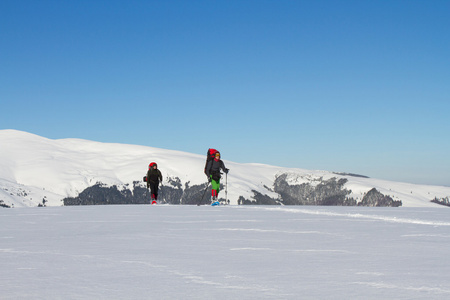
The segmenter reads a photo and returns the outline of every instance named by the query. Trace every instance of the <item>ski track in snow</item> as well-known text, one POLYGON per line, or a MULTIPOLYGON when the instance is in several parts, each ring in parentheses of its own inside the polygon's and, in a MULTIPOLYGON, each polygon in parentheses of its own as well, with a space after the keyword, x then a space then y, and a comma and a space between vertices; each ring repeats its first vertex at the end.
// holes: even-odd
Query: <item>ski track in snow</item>
POLYGON ((331 234, 329 233, 325 233, 317 231, 297 231, 277 230, 267 229, 249 228, 219 228, 213 230, 228 231, 250 231, 254 232, 271 233, 278 233, 297 234, 331 234))
POLYGON ((282 253, 282 252, 299 253, 321 253, 319 252, 326 253, 338 253, 351 254, 355 254, 356 252, 349 251, 345 250, 340 250, 328 249, 330 250, 324 249, 302 249, 288 250, 284 249, 264 248, 257 248, 248 247, 244 248, 232 248, 229 250, 234 251, 268 251, 282 253))
MULTIPOLYGON (((259 285, 246 286, 242 285, 234 285, 226 284, 222 282, 212 281, 214 280, 208 280, 202 276, 197 275, 192 273, 181 272, 181 271, 175 269, 171 269, 165 266, 151 264, 147 262, 139 261, 121 261, 121 263, 130 264, 137 264, 152 268, 156 268, 164 271, 170 274, 187 280, 193 283, 204 284, 220 288, 229 289, 252 290, 263 292, 274 292, 277 290, 273 288, 269 288, 259 285)), ((234 277, 228 276, 229 279, 234 277)))
POLYGON ((420 287, 406 286, 396 285, 383 282, 353 282, 353 284, 362 285, 368 286, 381 289, 394 289, 407 291, 424 292, 429 292, 437 294, 450 294, 450 289, 445 289, 437 287, 433 287, 421 286, 420 287))
MULTIPOLYGON (((28 251, 9 249, 0 249, 1 253, 23 254, 30 255, 36 255, 40 256, 44 255, 53 256, 65 256, 85 260, 92 261, 92 263, 97 263, 100 261, 106 262, 111 266, 121 264, 133 264, 143 266, 147 268, 156 270, 163 273, 181 278, 189 283, 192 283, 211 286, 215 288, 237 290, 247 290, 255 292, 261 292, 267 296, 289 296, 275 288, 271 288, 256 284, 250 284, 240 285, 232 284, 211 280, 194 273, 185 272, 166 266, 167 265, 155 264, 147 261, 131 260, 118 260, 101 257, 102 256, 81 254, 75 255, 49 251, 28 251)), ((17 270, 36 270, 36 268, 30 267, 18 267, 17 270)), ((228 279, 245 279, 234 276, 227 276, 228 279)), ((120 270, 120 265, 116 267, 120 270)))
POLYGON ((320 215, 338 217, 342 217, 358 219, 362 219, 380 221, 391 222, 395 223, 416 224, 420 225, 443 226, 450 226, 450 222, 440 222, 423 220, 402 218, 393 217, 376 215, 367 215, 359 213, 339 213, 327 211, 312 210, 308 210, 299 208, 292 209, 284 208, 269 208, 271 207, 263 208, 260 207, 259 209, 268 210, 280 210, 292 213, 298 213, 314 215, 320 215))
POLYGON ((450 235, 436 234, 409 234, 407 235, 402 235, 402 237, 435 237, 450 238, 450 235))

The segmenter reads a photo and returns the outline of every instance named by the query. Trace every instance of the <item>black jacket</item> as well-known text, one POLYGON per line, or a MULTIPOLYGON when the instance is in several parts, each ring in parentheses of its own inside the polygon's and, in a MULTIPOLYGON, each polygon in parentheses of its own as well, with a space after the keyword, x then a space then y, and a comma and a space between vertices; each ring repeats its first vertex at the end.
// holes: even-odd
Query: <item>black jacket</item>
POLYGON ((224 164, 222 160, 215 161, 217 160, 213 159, 207 163, 206 169, 205 171, 207 176, 210 177, 210 175, 216 173, 220 173, 221 168, 226 174, 228 171, 228 169, 226 169, 224 164))
POLYGON ((152 168, 148 170, 147 175, 147 182, 150 183, 154 183, 159 184, 159 181, 162 181, 162 176, 161 172, 157 169, 154 169, 152 168))

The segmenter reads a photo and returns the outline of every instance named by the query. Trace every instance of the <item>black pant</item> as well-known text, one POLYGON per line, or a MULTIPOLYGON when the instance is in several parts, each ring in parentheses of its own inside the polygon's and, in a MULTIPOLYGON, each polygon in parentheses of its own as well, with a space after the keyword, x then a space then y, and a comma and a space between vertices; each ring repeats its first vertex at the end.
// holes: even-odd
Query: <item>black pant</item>
POLYGON ((157 200, 158 192, 158 190, 159 182, 154 182, 150 181, 149 184, 151 192, 151 198, 157 200))

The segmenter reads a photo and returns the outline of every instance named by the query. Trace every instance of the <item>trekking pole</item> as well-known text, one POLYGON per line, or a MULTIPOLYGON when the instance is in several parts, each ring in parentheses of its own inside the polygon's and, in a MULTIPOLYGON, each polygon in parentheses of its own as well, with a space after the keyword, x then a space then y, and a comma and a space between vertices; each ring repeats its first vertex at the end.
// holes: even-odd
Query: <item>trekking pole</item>
POLYGON ((226 174, 226 178, 225 193, 226 197, 225 200, 225 204, 228 204, 227 193, 227 186, 228 188, 227 180, 227 176, 228 172, 224 173, 226 174))
POLYGON ((163 191, 163 184, 161 180, 161 190, 160 188, 161 192, 161 197, 164 203, 167 203, 165 199, 164 200, 164 195, 165 195, 163 191))
POLYGON ((205 195, 207 190, 209 186, 209 182, 210 184, 209 180, 205 189, 201 199, 200 200, 197 204, 197 206, 201 206, 200 205, 203 200, 204 196, 205 195))

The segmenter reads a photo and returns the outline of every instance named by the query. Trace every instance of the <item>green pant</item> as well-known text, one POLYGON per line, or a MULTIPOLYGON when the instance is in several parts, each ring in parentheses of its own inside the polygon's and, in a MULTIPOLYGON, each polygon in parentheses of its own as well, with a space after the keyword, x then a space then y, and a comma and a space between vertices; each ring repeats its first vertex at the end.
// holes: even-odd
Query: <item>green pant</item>
POLYGON ((210 175, 211 179, 212 191, 212 195, 213 197, 217 197, 219 192, 220 186, 220 180, 221 179, 217 180, 212 179, 212 175, 210 175))

